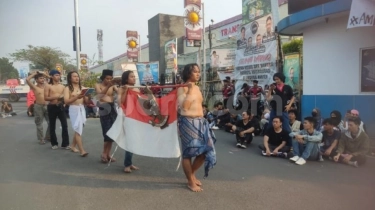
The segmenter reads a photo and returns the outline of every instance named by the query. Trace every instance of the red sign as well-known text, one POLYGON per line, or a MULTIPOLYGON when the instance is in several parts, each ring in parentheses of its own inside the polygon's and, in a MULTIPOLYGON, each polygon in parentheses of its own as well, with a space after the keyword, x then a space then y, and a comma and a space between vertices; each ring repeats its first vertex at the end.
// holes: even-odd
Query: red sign
POLYGON ((9 86, 18 86, 19 84, 19 83, 17 79, 9 79, 6 81, 6 85, 9 86))
POLYGON ((133 59, 137 59, 138 57, 138 47, 139 49, 138 42, 138 32, 136 31, 127 31, 126 33, 128 49, 127 50, 127 57, 133 59))

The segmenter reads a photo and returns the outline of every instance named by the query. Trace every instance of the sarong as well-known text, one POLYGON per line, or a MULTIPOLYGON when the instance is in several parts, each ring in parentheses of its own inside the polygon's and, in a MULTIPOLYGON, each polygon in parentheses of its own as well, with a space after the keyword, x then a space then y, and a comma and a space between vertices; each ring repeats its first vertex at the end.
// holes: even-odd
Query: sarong
POLYGON ((83 127, 86 121, 86 113, 85 109, 83 105, 70 105, 69 108, 69 113, 70 119, 72 126, 73 130, 79 134, 80 135, 82 135, 83 127))
POLYGON ((102 129, 102 133, 104 138, 104 142, 113 142, 114 140, 110 138, 107 134, 107 133, 112 126, 116 120, 117 116, 117 112, 114 103, 98 103, 99 112, 101 125, 102 129))
POLYGON ((216 154, 214 145, 216 141, 215 135, 209 127, 208 121, 202 117, 197 118, 193 118, 182 116, 180 116, 178 120, 178 124, 181 141, 182 147, 182 154, 183 158, 190 158, 195 157, 201 155, 205 155, 205 162, 204 166, 205 170, 205 177, 207 177, 209 169, 213 168, 216 163, 216 154))

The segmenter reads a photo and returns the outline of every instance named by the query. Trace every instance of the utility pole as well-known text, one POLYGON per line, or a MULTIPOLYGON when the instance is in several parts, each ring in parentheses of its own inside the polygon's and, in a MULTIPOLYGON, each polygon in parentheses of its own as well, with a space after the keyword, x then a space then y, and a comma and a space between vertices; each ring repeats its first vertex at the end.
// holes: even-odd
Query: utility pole
POLYGON ((76 58, 77 70, 80 70, 80 38, 79 27, 78 10, 78 0, 74 0, 75 20, 75 38, 76 44, 75 42, 76 48, 76 58))
POLYGON ((204 99, 205 101, 206 93, 206 79, 207 81, 206 74, 206 56, 205 39, 205 24, 204 7, 204 3, 202 3, 202 13, 203 19, 202 17, 203 25, 203 29, 202 36, 203 42, 202 40, 203 50, 203 93, 204 99))

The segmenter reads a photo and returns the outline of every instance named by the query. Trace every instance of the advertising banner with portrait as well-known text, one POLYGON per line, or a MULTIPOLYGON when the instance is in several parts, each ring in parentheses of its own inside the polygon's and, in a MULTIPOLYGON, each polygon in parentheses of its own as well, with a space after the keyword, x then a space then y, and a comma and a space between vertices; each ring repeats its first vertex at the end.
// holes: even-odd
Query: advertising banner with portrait
POLYGON ((291 54, 285 55, 284 60, 284 65, 283 72, 286 78, 285 83, 286 84, 292 87, 294 91, 299 91, 300 87, 300 79, 301 71, 300 58, 300 54, 298 53, 296 54, 291 54))
POLYGON ((143 84, 144 85, 156 83, 159 83, 159 63, 158 61, 156 62, 148 62, 136 63, 136 66, 139 78, 141 85, 143 84))
POLYGON ((176 76, 178 70, 177 57, 177 39, 172 39, 174 40, 167 41, 165 44, 165 58, 166 68, 165 72, 168 76, 172 78, 173 72, 176 76))
POLYGON ((216 49, 211 51, 210 60, 210 66, 213 68, 218 68, 233 67, 236 55, 235 49, 216 49))
POLYGON ((361 49, 361 92, 375 92, 375 46, 371 48, 361 49))
POLYGON ((273 76, 277 71, 276 60, 277 62, 277 42, 276 35, 274 31, 275 25, 278 21, 278 2, 269 0, 243 0, 243 24, 237 36, 237 44, 234 79, 237 79, 235 90, 236 88, 236 96, 241 90, 243 83, 250 83, 254 80, 258 80, 258 86, 265 87, 273 82, 273 76))

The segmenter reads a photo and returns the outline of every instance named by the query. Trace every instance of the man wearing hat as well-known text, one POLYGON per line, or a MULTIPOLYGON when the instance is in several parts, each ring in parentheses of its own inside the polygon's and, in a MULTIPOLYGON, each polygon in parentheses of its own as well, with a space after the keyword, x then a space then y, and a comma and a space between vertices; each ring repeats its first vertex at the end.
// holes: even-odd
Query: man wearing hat
POLYGON ((117 114, 114 103, 114 93, 117 92, 117 88, 113 81, 113 70, 104 69, 100 78, 102 82, 95 85, 95 91, 96 89, 98 103, 97 104, 99 111, 100 120, 102 129, 102 133, 104 138, 104 144, 103 151, 101 157, 101 162, 106 163, 111 159, 112 163, 116 159, 110 158, 110 154, 113 140, 106 135, 106 134, 116 120, 117 114))
POLYGON ((69 139, 67 123, 64 106, 63 100, 64 94, 64 85, 60 84, 61 79, 60 72, 56 70, 52 70, 49 72, 50 78, 49 84, 44 89, 44 97, 45 101, 49 101, 49 104, 47 106, 47 110, 49 118, 50 128, 50 134, 52 149, 59 149, 58 145, 56 133, 55 131, 56 127, 56 119, 59 118, 61 124, 62 130, 62 141, 61 148, 70 150, 69 143, 69 139))
POLYGON ((145 71, 143 73, 142 79, 142 83, 145 83, 150 82, 150 83, 154 81, 153 76, 150 70, 150 65, 148 64, 147 63, 145 71))

